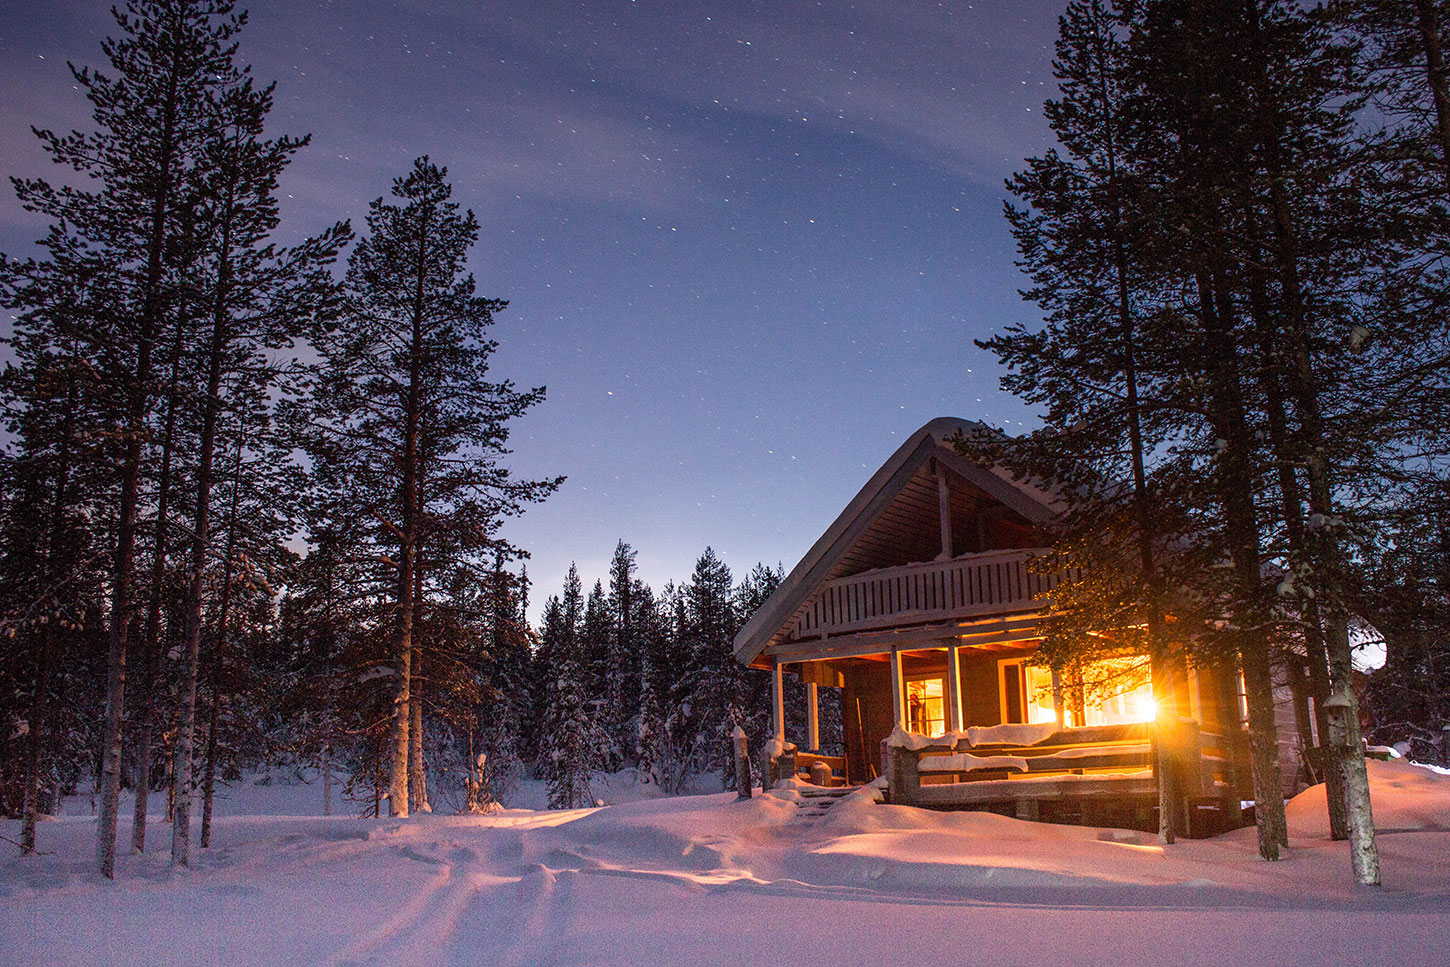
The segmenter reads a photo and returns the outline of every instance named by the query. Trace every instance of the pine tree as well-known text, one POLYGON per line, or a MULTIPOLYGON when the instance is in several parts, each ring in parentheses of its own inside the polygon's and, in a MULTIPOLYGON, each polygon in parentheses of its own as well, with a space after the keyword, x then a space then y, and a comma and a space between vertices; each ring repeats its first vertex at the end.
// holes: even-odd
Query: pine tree
MULTIPOLYGON (((52 294, 69 290, 79 278, 103 295, 73 331, 102 376, 113 401, 108 408, 123 442, 115 473, 118 487, 112 572, 107 691, 97 858, 102 875, 113 878, 127 651, 134 604, 135 550, 144 440, 154 397, 153 349, 164 336, 168 305, 174 297, 167 259, 186 244, 182 227, 192 157, 210 125, 209 106, 214 94, 237 83, 242 73, 233 65, 233 37, 242 22, 227 0, 133 0, 114 14, 120 36, 103 41, 102 50, 115 74, 73 68, 76 84, 92 103, 93 133, 37 133, 54 161, 98 180, 96 190, 57 188, 40 179, 13 181, 23 206, 53 219, 44 261, 27 265, 11 303, 29 311, 53 302, 52 294)), ((28 312, 19 326, 57 322, 28 312)))
POLYGON ((292 156, 307 140, 267 140, 263 127, 272 105, 272 88, 256 89, 248 79, 225 90, 212 102, 214 128, 204 142, 200 168, 206 275, 211 283, 199 298, 210 324, 205 353, 205 385, 197 446, 198 464, 191 534, 189 587, 186 599, 176 780, 179 806, 173 820, 172 859, 176 865, 189 865, 193 749, 204 596, 210 553, 213 491, 226 381, 234 375, 256 381, 269 390, 277 377, 265 353, 321 331, 316 326, 334 310, 335 288, 327 269, 351 234, 344 224, 290 249, 278 250, 270 239, 279 224, 277 181, 292 156))
POLYGON ((487 334, 502 301, 478 297, 464 262, 479 233, 476 218, 453 201, 445 170, 422 158, 392 186, 395 202, 373 201, 367 218, 368 235, 353 252, 346 277, 347 299, 340 327, 319 343, 324 368, 316 388, 314 457, 330 465, 359 509, 381 525, 374 536, 389 574, 383 582, 392 626, 393 711, 389 775, 389 807, 394 815, 408 815, 410 700, 413 633, 419 588, 427 586, 425 548, 447 549, 455 561, 488 560, 498 546, 514 553, 496 534, 502 520, 552 492, 562 480, 518 481, 503 466, 509 423, 543 398, 543 388, 518 392, 511 383, 489 381, 488 365, 496 345, 487 334))
MULTIPOLYGON (((1394 206, 1370 202, 1389 180, 1362 170, 1373 152, 1355 150, 1353 124, 1362 96, 1350 67, 1353 49, 1339 44, 1318 12, 1271 0, 1182 0, 1113 6, 1082 0, 1064 16, 1057 66, 1063 95, 1045 110, 1064 148, 1034 161, 1011 185, 1028 207, 1008 210, 1035 288, 1028 294, 1050 311, 1042 332, 1015 331, 988 344, 1015 369, 1007 386, 1047 408, 1047 427, 1024 442, 976 441, 977 448, 1032 476, 1057 481, 1074 502, 1058 544, 1085 572, 1056 596, 1043 653, 1063 673, 1083 657, 1071 639, 1091 625, 1132 630, 1134 612, 1147 612, 1146 641, 1133 643, 1153 655, 1155 682, 1164 656, 1211 663, 1236 654, 1247 681, 1261 852, 1272 857, 1286 839, 1273 726, 1271 664, 1279 651, 1302 651, 1316 682, 1316 708, 1329 707, 1331 680, 1342 704, 1349 674, 1344 599, 1348 562, 1340 523, 1374 511, 1344 502, 1384 481, 1411 423, 1383 410, 1383 395, 1426 399, 1395 352, 1439 343, 1437 323, 1375 334, 1382 348, 1345 356, 1343 333, 1354 347, 1362 305, 1348 296, 1395 260, 1394 206), (1165 641, 1152 616, 1171 610, 1175 641, 1165 641)), ((1373 872, 1357 859, 1356 874, 1369 883, 1373 872)))
POLYGON ((66 696, 61 684, 66 666, 81 667, 84 636, 104 619, 100 604, 101 556, 87 527, 88 493, 105 487, 93 446, 85 438, 97 386, 79 359, 56 348, 20 338, 11 343, 21 365, 8 367, 0 379, 0 391, 9 407, 6 428, 18 445, 0 463, 0 509, 0 589, 0 667, 0 693, 6 707, 16 712, 0 769, 0 801, 22 817, 21 849, 35 852, 37 819, 47 809, 43 800, 64 767, 54 756, 62 730, 56 724, 68 710, 56 706, 66 696), (17 736, 24 755, 11 754, 17 736), (25 765, 17 774, 10 767, 21 760, 25 765))
MULTIPOLYGON (((1084 628, 1115 629, 1113 648, 1131 647, 1150 656, 1152 682, 1162 721, 1175 722, 1173 671, 1183 652, 1166 637, 1163 548, 1172 536, 1172 517, 1150 479, 1147 453, 1163 444, 1164 422, 1150 419, 1155 407, 1171 404, 1171 390, 1144 365, 1151 361, 1154 319, 1148 294, 1158 282, 1143 254, 1144 214, 1135 208, 1141 177, 1130 156, 1132 119, 1123 23, 1103 0, 1072 2, 1060 20, 1055 64, 1061 95, 1043 108, 1062 147, 1034 160, 1008 184, 1025 207, 1008 206, 1007 213, 1034 287, 1026 294, 1048 312, 1046 327, 1033 334, 1019 327, 983 344, 1014 369, 1003 385, 1048 409, 1048 427, 1004 452, 999 439, 970 440, 990 458, 1005 459, 1027 475, 1056 482, 1076 499, 1055 533, 1060 551, 1077 563, 1084 578, 1060 589, 1042 654, 1059 673, 1076 674, 1092 660, 1083 645, 1105 643, 1101 635, 1083 636, 1084 628), (1120 540, 1102 541, 1109 532, 1120 540)), ((1163 756, 1158 763, 1160 835, 1170 843, 1180 825, 1174 779, 1163 756)))

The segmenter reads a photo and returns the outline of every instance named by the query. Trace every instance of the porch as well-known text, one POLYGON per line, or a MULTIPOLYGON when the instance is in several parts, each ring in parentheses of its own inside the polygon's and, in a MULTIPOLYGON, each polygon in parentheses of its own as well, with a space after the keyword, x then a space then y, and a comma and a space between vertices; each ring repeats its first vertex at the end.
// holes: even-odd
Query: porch
POLYGON ((1153 722, 1064 729, 1052 725, 974 728, 933 737, 897 731, 883 744, 888 803, 934 808, 993 811, 1023 819, 1150 830, 1157 828, 1158 785, 1153 770, 1160 745, 1176 785, 1172 798, 1181 812, 1179 826, 1191 836, 1210 836, 1243 824, 1239 802, 1250 794, 1248 753, 1240 737, 1203 731, 1196 722, 1186 720, 1175 725, 1153 722))

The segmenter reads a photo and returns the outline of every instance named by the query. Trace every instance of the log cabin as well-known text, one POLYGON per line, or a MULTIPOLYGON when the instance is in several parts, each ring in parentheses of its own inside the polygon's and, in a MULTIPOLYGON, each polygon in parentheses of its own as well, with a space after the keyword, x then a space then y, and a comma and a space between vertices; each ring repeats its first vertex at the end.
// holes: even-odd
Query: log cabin
POLYGON ((1206 835, 1241 823, 1240 801, 1251 797, 1239 677, 1234 668, 1184 667, 1176 677, 1178 716, 1157 715, 1145 655, 1110 657, 1078 681, 1066 681, 1032 659, 1040 642, 1039 619, 1060 577, 1030 563, 1045 552, 1046 531, 1063 507, 1061 495, 965 459, 950 442, 955 435, 986 431, 981 423, 940 417, 915 432, 872 477, 740 631, 733 644, 740 663, 773 672, 773 751, 787 752, 788 772, 831 784, 861 784, 884 776, 887 802, 935 808, 983 809, 1031 819, 1156 829, 1158 748, 1170 756, 1182 829, 1206 835), (841 689, 843 756, 820 755, 818 700, 820 687, 841 689), (807 684, 808 716, 805 736, 785 735, 784 676, 792 674, 807 684))

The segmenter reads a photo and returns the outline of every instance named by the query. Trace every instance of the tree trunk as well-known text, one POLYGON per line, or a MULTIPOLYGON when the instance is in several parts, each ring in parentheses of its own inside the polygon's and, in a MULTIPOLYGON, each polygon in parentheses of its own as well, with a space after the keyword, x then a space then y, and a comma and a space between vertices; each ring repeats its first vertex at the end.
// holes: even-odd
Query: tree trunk
POLYGON ((47 726, 48 700, 54 660, 53 631, 48 622, 41 630, 40 653, 36 678, 36 692, 29 715, 28 748, 22 806, 21 849, 27 853, 34 853, 36 849, 36 831, 39 808, 39 795, 42 761, 41 748, 47 726))
POLYGON ((398 628, 395 649, 395 670, 390 767, 388 790, 390 815, 405 818, 409 815, 409 788, 408 755, 410 748, 411 701, 412 619, 412 548, 405 536, 403 550, 400 556, 400 586, 405 589, 400 593, 398 605, 398 628))
MULTIPOLYGON (((423 756, 423 703, 421 689, 425 681, 423 648, 415 641, 410 686, 409 777, 410 812, 431 812, 431 806, 428 801, 425 764, 423 756)), ((415 553, 414 587, 413 602, 415 630, 422 629, 423 593, 423 576, 424 564, 415 553)), ((420 480, 420 492, 423 473, 421 466, 417 475, 420 480)), ((415 520, 421 518, 415 505, 415 520)))
POLYGON ((1298 283, 1297 256, 1287 202, 1276 192, 1274 206, 1280 241, 1278 253, 1294 343, 1291 376, 1309 485, 1310 541, 1319 614, 1322 619, 1332 692, 1331 702, 1347 708, 1346 741, 1342 746, 1346 812, 1355 882, 1365 886, 1379 886, 1380 873, 1363 747, 1359 731, 1358 704, 1352 688, 1352 661, 1344 602, 1345 574, 1340 542, 1319 399, 1320 388, 1304 328, 1302 300, 1298 283))
MULTIPOLYGON (((1260 56, 1258 115, 1268 177, 1266 183, 1274 233, 1274 255, 1282 290, 1288 332, 1294 344, 1287 369, 1299 418, 1300 448, 1307 465, 1314 581, 1324 630, 1334 704, 1347 703, 1347 758, 1343 764, 1347 815, 1355 877, 1359 885, 1379 885, 1380 877, 1363 750, 1359 735, 1357 703, 1348 677, 1352 673, 1347 620, 1343 610, 1344 568, 1338 536, 1320 401, 1324 388, 1319 384, 1308 339, 1299 261, 1298 228, 1286 193, 1281 146, 1286 131, 1281 112, 1268 81, 1264 59, 1260 56)), ((1247 2, 1245 8, 1257 38, 1259 27, 1257 3, 1247 2)))
POLYGON ((431 812, 431 806, 428 800, 425 768, 423 756, 423 705, 418 691, 419 677, 415 675, 410 695, 411 724, 409 733, 410 751, 409 763, 410 777, 410 809, 414 812, 431 812))
POLYGON ((195 711, 199 668, 202 609, 210 532, 210 508, 217 429, 219 420, 222 361, 228 340, 229 306, 232 267, 230 255, 232 196, 225 197, 217 259, 216 291, 213 296, 213 328, 208 355, 208 375, 200 440, 197 491, 192 531, 191 572, 184 617, 183 666, 177 743, 176 780, 178 806, 173 817, 172 861, 175 866, 189 866, 195 711))
POLYGON ((167 798, 165 816, 165 821, 169 824, 173 823, 175 812, 176 786, 175 781, 175 748, 174 744, 175 728, 175 720, 173 716, 172 729, 164 738, 166 758, 165 779, 167 798))
POLYGON ((1436 125, 1435 133, 1442 155, 1443 175, 1446 185, 1450 189, 1450 75, 1447 71, 1440 36, 1441 31, 1436 3, 1432 0, 1415 0, 1418 25, 1426 58, 1427 80, 1435 110, 1436 125))
MULTIPOLYGON (((56 731, 49 728, 49 696, 56 660, 55 626, 48 621, 41 631, 34 697, 29 718, 29 747, 22 803, 22 850, 35 853, 43 756, 41 751, 48 734, 56 731)), ((76 391, 73 379, 67 391, 67 405, 62 424, 47 539, 46 567, 52 587, 58 582, 57 559, 60 549, 71 468, 71 441, 75 433, 76 391)))
POLYGON ((232 487, 226 544, 223 555, 222 585, 215 641, 208 665, 212 701, 209 720, 205 765, 201 843, 202 849, 209 848, 214 800, 220 703, 221 659, 227 640, 233 581, 232 565, 235 555, 242 460, 245 439, 239 435, 232 475, 232 487))
MULTIPOLYGON (((1288 424, 1283 382, 1286 378, 1277 333, 1270 316, 1267 281, 1261 262, 1267 262, 1254 236, 1255 259, 1248 268, 1252 280, 1250 301, 1258 335, 1259 367, 1266 405, 1265 410, 1270 445, 1275 453, 1282 514, 1289 543, 1291 561, 1302 562, 1312 556, 1305 535, 1303 497, 1295 466, 1303 462, 1303 456, 1295 452, 1288 424)), ((1301 598, 1303 635, 1318 744, 1324 758, 1322 766, 1331 838, 1339 841, 1347 837, 1342 765, 1338 747, 1329 741, 1329 721, 1325 704, 1330 696, 1328 668, 1316 598, 1305 596, 1301 598)), ((1259 223, 1254 211, 1244 221, 1251 229, 1259 223)))
POLYGON ((324 739, 322 751, 321 766, 323 785, 323 808, 324 816, 332 816, 332 783, 331 756, 332 746, 330 736, 324 739))
POLYGON ((143 286, 143 307, 137 339, 134 380, 128 394, 125 454, 123 458, 107 658, 107 678, 96 858, 101 876, 114 880, 117 822, 119 807, 127 651, 130 619, 130 599, 135 557, 136 519, 146 416, 148 411, 152 345, 162 320, 162 266, 166 235, 166 219, 172 197, 172 165, 175 159, 180 65, 172 60, 162 110, 162 132, 157 152, 158 177, 149 215, 148 260, 143 286))
POLYGON ((427 219, 421 223, 417 245, 409 354, 409 382, 404 403, 403 422, 402 484, 399 503, 401 514, 398 590, 398 626, 395 650, 395 679, 392 746, 390 769, 389 798, 391 815, 401 817, 409 816, 409 766, 411 711, 411 675, 416 555, 418 540, 420 433, 422 394, 422 342, 425 306, 424 296, 427 274, 427 219))
POLYGON ((150 597, 142 645, 143 674, 139 699, 139 729, 136 745, 135 790, 132 849, 136 853, 144 853, 156 715, 154 693, 159 664, 160 624, 169 540, 168 526, 173 449, 177 419, 177 399, 179 370, 185 327, 180 323, 185 314, 184 310, 179 313, 169 364, 170 376, 157 491, 156 518, 153 539, 150 597))
POLYGON ((1235 577, 1235 613, 1230 616, 1244 674, 1248 707, 1256 821, 1260 853, 1266 860, 1279 860, 1279 847, 1287 841, 1267 645, 1263 639, 1266 623, 1261 602, 1260 541, 1254 501, 1253 471, 1250 465, 1253 443, 1247 427, 1240 380, 1240 359, 1229 324, 1230 308, 1222 297, 1223 288, 1216 277, 1206 270, 1199 273, 1198 288, 1207 344, 1208 366, 1215 392, 1209 407, 1214 430, 1221 441, 1215 476, 1224 515, 1225 535, 1235 577))

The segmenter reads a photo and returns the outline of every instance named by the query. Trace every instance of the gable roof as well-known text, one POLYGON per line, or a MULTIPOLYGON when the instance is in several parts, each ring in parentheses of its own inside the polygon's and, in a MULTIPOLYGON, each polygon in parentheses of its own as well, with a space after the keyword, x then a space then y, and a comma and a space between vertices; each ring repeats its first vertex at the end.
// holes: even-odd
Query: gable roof
MULTIPOLYGON (((735 637, 733 651, 738 661, 748 665, 755 661, 769 644, 782 636, 824 581, 872 566, 870 543, 892 529, 892 522, 883 519, 889 508, 907 496, 910 489, 933 460, 953 475, 966 481, 974 490, 1002 504, 1033 523, 1043 523, 1055 517, 1063 507, 1059 495, 1017 479, 1002 467, 985 468, 961 456, 947 440, 957 435, 997 434, 983 423, 944 416, 931 421, 910 436, 863 487, 735 637)), ((936 496, 933 490, 929 498, 935 516, 936 496)))

